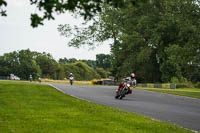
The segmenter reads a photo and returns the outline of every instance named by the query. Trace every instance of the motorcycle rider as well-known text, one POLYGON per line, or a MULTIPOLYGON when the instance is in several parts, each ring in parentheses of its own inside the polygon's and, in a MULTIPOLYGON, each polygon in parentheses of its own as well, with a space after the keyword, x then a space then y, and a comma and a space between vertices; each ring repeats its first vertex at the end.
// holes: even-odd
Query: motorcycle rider
MULTIPOLYGON (((132 88, 131 87, 134 87, 135 88, 137 84, 136 77, 135 79, 136 76, 133 72, 132 74, 131 72, 130 77, 125 77, 127 78, 123 79, 123 81, 127 81, 127 84, 128 82, 131 86, 130 88, 129 86, 128 90, 127 94, 131 94, 132 92, 132 88)), ((124 83, 123 82, 119 85, 118 90, 118 91, 122 91, 120 90, 124 87, 124 83)))
POLYGON ((68 79, 69 77, 70 83, 72 85, 74 78, 73 74, 71 73, 70 72, 68 79))
POLYGON ((130 77, 127 77, 130 82, 131 86, 135 88, 137 84, 136 77, 136 76, 133 72, 132 74, 131 72, 130 77))
POLYGON ((73 75, 71 72, 69 75, 69 78, 74 76, 73 75))

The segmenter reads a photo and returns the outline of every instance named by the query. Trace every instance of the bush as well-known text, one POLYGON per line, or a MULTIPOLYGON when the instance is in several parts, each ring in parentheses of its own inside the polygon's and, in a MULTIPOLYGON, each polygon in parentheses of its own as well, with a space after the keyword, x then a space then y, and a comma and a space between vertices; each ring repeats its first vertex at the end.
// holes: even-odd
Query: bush
POLYGON ((107 78, 107 72, 102 68, 97 68, 96 71, 101 77, 102 78, 107 78))
POLYGON ((182 76, 179 80, 177 77, 172 77, 171 79, 171 83, 188 83, 187 79, 183 77, 182 76))
POLYGON ((67 79, 69 77, 67 76, 71 73, 73 73, 73 74, 75 78, 75 80, 89 80, 96 79, 100 79, 100 75, 90 67, 86 64, 82 62, 74 62, 76 63, 72 63, 66 64, 64 66, 64 70, 66 74, 67 79))
POLYGON ((176 83, 176 88, 193 88, 193 85, 192 84, 188 82, 189 83, 176 83))
POLYGON ((200 88, 200 82, 198 82, 193 86, 196 88, 200 88))
POLYGON ((179 79, 176 77, 172 77, 171 79, 171 83, 179 83, 179 79))

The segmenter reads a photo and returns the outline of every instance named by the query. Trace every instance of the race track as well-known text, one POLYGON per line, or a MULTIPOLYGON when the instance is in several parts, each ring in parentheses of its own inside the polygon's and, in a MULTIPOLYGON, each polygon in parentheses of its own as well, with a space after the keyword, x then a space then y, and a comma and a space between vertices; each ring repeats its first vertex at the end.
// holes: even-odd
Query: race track
POLYGON ((164 94, 142 90, 135 89, 131 95, 127 95, 123 100, 118 100, 114 98, 115 94, 115 91, 116 87, 110 86, 74 86, 58 84, 51 84, 51 85, 64 93, 78 98, 97 103, 115 107, 120 109, 125 110, 139 114, 140 114, 159 120, 175 124, 180 126, 186 128, 197 131, 200 131, 200 100, 181 96, 179 96, 164 94))

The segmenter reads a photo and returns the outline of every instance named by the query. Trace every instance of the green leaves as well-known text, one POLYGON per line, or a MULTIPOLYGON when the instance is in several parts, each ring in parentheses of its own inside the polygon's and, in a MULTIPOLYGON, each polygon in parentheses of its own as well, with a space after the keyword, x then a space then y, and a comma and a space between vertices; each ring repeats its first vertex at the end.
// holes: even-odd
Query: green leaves
POLYGON ((67 76, 71 73, 73 73, 73 74, 75 78, 75 80, 88 80, 97 79, 101 78, 99 74, 93 69, 86 64, 86 63, 79 61, 78 62, 72 63, 63 64, 64 70, 67 76))
MULTIPOLYGON (((30 0, 31 5, 36 5, 40 13, 33 13, 31 16, 31 26, 34 27, 34 28, 40 26, 38 25, 43 25, 43 21, 47 19, 48 20, 53 20, 54 18, 54 14, 62 14, 66 12, 71 12, 78 15, 83 17, 86 20, 90 20, 98 13, 102 12, 104 4, 107 4, 116 9, 119 9, 123 7, 128 3, 132 3, 132 5, 136 5, 136 3, 139 3, 144 1, 146 0, 139 0, 141 1, 135 0, 130 1, 132 2, 121 0, 30 0), (43 14, 41 16, 37 15, 39 14, 43 14)), ((7 2, 4 0, 0 0, 0 15, 2 16, 6 16, 6 10, 2 9, 3 6, 7 6, 7 2)))
POLYGON ((18 76, 22 79, 24 79, 28 80, 30 75, 34 76, 33 77, 33 79, 37 79, 39 77, 46 77, 54 79, 64 79, 64 72, 61 66, 52 58, 50 54, 33 52, 28 49, 26 50, 15 51, 10 53, 5 54, 2 56, 0 56, 0 75, 4 75, 7 76, 12 73, 18 76))
POLYGON ((85 44, 89 44, 96 47, 96 42, 101 43, 106 40, 111 39, 114 41, 111 45, 112 58, 111 56, 112 64, 112 71, 116 78, 119 78, 132 72, 136 72, 137 79, 142 82, 170 82, 171 78, 176 78, 181 81, 185 78, 192 81, 197 81, 197 75, 199 75, 199 60, 198 60, 200 53, 199 51, 200 47, 200 25, 199 27, 200 18, 199 11, 200 13, 199 1, 183 0, 165 0, 161 1, 157 0, 152 0, 143 2, 134 1, 137 3, 133 4, 128 2, 119 9, 113 8, 108 5, 104 5, 104 8, 92 25, 85 29, 79 29, 76 35, 72 40, 71 46, 81 46, 85 44), (94 39, 93 43, 90 41, 94 39), (87 42, 89 39, 90 43, 87 42))
POLYGON ((1 8, 4 6, 6 7, 7 6, 7 2, 4 0, 0 0, 0 15, 3 16, 7 16, 6 12, 7 11, 1 8))
POLYGON ((119 35, 114 37, 120 42, 112 45, 112 50, 114 70, 116 72, 116 76, 123 76, 123 73, 136 72, 137 78, 143 82, 145 81, 149 82, 153 81, 160 82, 160 78, 164 82, 169 82, 172 77, 176 77, 180 80, 184 78, 184 77, 190 80, 194 80, 189 75, 193 74, 197 72, 198 66, 193 64, 194 60, 199 54, 198 49, 200 48, 199 23, 200 17, 197 15, 200 9, 197 5, 197 3, 186 0, 177 0, 179 1, 168 0, 160 1, 156 0, 152 0, 144 3, 141 3, 137 6, 129 6, 125 9, 120 9, 119 11, 115 12, 119 17, 112 18, 112 22, 119 27, 118 30, 119 35), (195 72, 190 71, 193 69, 195 72), (153 75, 149 77, 149 75, 153 75))
MULTIPOLYGON (((9 76, 11 73, 16 75, 20 77, 20 78, 24 80, 28 80, 31 74, 34 80, 39 78, 39 77, 43 78, 47 78, 59 80, 63 80, 64 78, 68 77, 69 73, 73 73, 75 75, 75 79, 78 80, 89 80, 103 78, 107 77, 109 73, 102 68, 98 68, 96 71, 96 67, 97 69, 96 61, 92 60, 78 60, 74 58, 69 59, 65 58, 59 60, 59 63, 54 60, 52 56, 50 54, 43 52, 44 53, 33 52, 28 49, 27 50, 23 50, 11 52, 3 55, 4 56, 0 56, 0 75, 3 76, 9 76)), ((101 60, 103 62, 98 62, 98 67, 103 67, 109 71, 110 65, 109 55, 102 55, 104 54, 100 55, 103 56, 103 61, 101 60)))
POLYGON ((84 17, 85 20, 89 20, 93 17, 97 15, 96 14, 102 11, 103 4, 106 3, 116 8, 121 7, 124 5, 124 1, 122 0, 117 0, 119 1, 113 0, 105 0, 107 1, 101 0, 43 0, 30 0, 32 5, 37 5, 37 8, 41 11, 43 12, 43 16, 39 17, 33 17, 36 19, 30 19, 35 21, 33 22, 32 20, 32 26, 36 27, 42 24, 45 19, 51 20, 54 19, 53 13, 61 14, 64 13, 68 11, 74 13, 76 13, 83 17, 84 17), (37 19, 39 20, 34 20, 37 19))
POLYGON ((41 22, 45 19, 43 19, 36 14, 31 14, 31 26, 34 28, 38 26, 39 25, 43 25, 43 22, 41 22))
POLYGON ((96 66, 100 68, 104 68, 105 70, 109 70, 111 67, 111 59, 110 55, 101 54, 97 54, 96 57, 96 66))

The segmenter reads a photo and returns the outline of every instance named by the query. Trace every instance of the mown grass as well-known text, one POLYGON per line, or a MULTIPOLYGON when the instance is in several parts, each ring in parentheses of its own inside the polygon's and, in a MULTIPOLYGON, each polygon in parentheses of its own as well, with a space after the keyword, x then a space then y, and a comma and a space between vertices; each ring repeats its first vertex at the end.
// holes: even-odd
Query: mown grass
MULTIPOLYGON (((55 80, 45 79, 40 80, 43 82, 53 83, 64 84, 70 84, 69 80, 55 80)), ((75 85, 91 85, 91 81, 76 81, 76 80, 72 83, 75 85)))
POLYGON ((191 98, 196 98, 200 99, 200 89, 194 88, 184 88, 172 89, 158 88, 138 88, 141 89, 152 91, 164 93, 176 95, 182 96, 193 97, 191 98))
POLYGON ((33 84, 22 82, 5 82, 0 81, 0 132, 3 133, 66 133, 191 133, 192 131, 181 128, 174 125, 149 119, 145 117, 113 108, 88 102, 78 99, 72 97, 64 94, 49 86, 37 84, 33 84))

